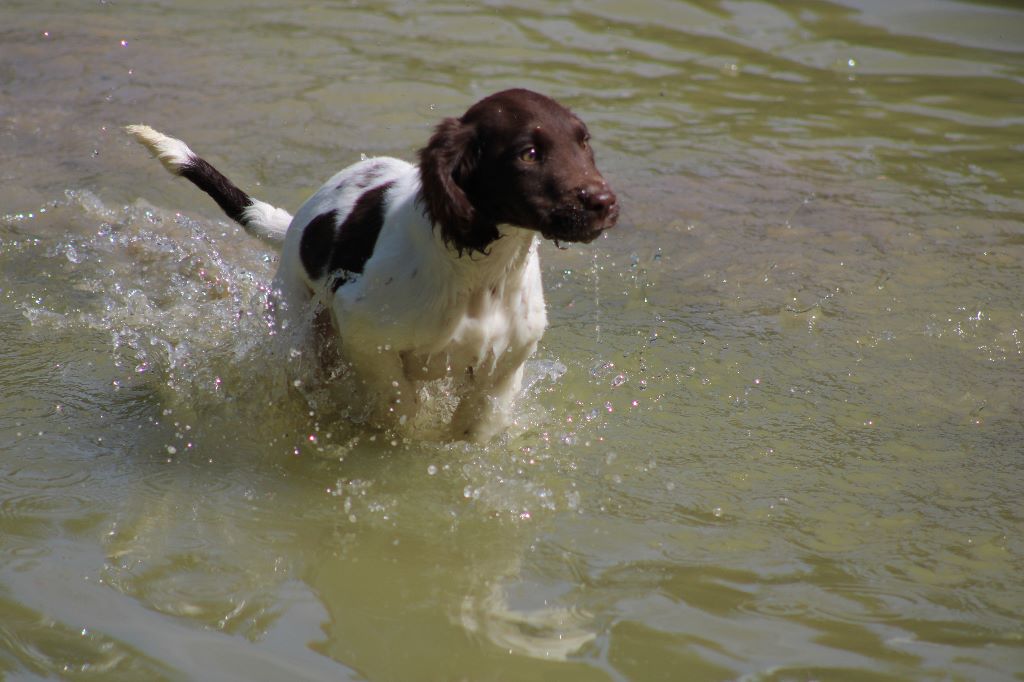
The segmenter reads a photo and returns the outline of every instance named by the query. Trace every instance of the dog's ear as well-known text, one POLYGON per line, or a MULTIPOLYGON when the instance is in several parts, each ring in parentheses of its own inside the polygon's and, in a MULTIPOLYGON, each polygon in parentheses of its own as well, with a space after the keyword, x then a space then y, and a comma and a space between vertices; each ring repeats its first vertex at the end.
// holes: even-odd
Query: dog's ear
POLYGON ((446 118, 438 125, 428 143, 420 152, 421 199, 429 217, 441 232, 442 238, 461 254, 465 251, 482 251, 499 236, 496 226, 485 219, 473 205, 464 188, 479 159, 479 151, 476 147, 475 127, 454 118, 446 118))

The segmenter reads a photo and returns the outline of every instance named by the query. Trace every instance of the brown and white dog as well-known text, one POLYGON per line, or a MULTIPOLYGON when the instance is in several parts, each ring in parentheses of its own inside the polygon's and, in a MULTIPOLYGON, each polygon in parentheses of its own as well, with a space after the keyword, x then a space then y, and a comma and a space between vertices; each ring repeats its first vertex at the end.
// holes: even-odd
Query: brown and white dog
POLYGON ((274 286, 282 304, 278 312, 295 324, 311 305, 326 311, 340 340, 340 353, 364 385, 377 425, 388 427, 404 424, 417 413, 417 383, 451 376, 459 401, 450 425, 451 438, 484 441, 506 426, 510 404, 520 389, 524 364, 535 349, 547 323, 537 251, 540 236, 557 242, 590 242, 616 223, 619 211, 616 197, 596 167, 586 125, 573 113, 547 96, 517 88, 497 93, 473 105, 462 117, 443 120, 419 155, 419 166, 387 157, 366 159, 339 172, 302 205, 295 216, 248 196, 181 142, 145 126, 128 126, 128 133, 152 151, 170 172, 187 178, 212 197, 227 214, 254 235, 282 249, 274 286))

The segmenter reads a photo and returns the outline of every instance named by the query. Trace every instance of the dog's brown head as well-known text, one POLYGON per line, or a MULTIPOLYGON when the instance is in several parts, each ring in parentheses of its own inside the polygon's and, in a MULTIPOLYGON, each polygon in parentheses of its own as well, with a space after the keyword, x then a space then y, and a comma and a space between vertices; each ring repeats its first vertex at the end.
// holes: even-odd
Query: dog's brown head
POLYGON ((472 106, 460 119, 444 119, 420 154, 421 198, 429 215, 447 243, 460 251, 482 251, 499 236, 497 225, 508 224, 535 230, 550 240, 568 242, 589 242, 616 223, 619 211, 616 197, 596 167, 586 126, 573 113, 550 98, 528 90, 516 89, 495 93, 472 106))

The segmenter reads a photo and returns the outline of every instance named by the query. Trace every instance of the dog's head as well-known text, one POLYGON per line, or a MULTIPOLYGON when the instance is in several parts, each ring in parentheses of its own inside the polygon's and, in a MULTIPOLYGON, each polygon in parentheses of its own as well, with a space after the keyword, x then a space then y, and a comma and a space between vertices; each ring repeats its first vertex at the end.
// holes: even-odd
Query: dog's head
POLYGON ((497 225, 508 224, 537 231, 547 238, 562 242, 589 242, 616 223, 619 211, 616 197, 596 167, 587 129, 579 118, 554 100, 529 90, 517 89, 496 93, 475 104, 459 119, 443 119, 425 148, 420 151, 421 201, 446 242, 459 251, 482 251, 499 236, 497 225))

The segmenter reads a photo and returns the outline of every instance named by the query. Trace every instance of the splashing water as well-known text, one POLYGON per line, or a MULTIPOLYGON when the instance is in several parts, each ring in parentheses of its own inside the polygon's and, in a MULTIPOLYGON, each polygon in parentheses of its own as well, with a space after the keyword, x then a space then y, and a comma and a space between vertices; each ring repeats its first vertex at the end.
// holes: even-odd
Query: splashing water
MULTIPOLYGON (((309 430, 303 423, 313 419, 312 432, 297 448, 340 456, 369 413, 357 382, 337 358, 332 342, 317 339, 306 331, 314 328, 315 309, 303 311, 300 324, 288 329, 275 324, 272 280, 277 257, 267 253, 238 226, 221 222, 207 226, 180 213, 171 213, 140 201, 120 209, 111 209, 89 191, 68 191, 64 199, 28 216, 5 216, 5 223, 29 222, 60 223, 65 236, 46 247, 47 261, 76 282, 77 305, 71 306, 38 298, 21 303, 21 311, 34 327, 70 336, 86 330, 108 336, 114 364, 124 375, 114 381, 121 387, 143 388, 156 395, 166 413, 199 414, 209 410, 267 425, 269 439, 276 430, 309 430)), ((419 400, 425 407, 407 431, 419 437, 436 438, 456 407, 450 382, 442 379, 420 388, 419 400)), ((524 394, 546 381, 557 381, 566 368, 555 360, 536 360, 527 365, 524 394)), ((543 413, 523 405, 529 418, 519 419, 513 429, 529 428, 543 413)), ((27 246, 8 240, 6 251, 27 246)), ((34 225, 35 233, 44 232, 46 225, 34 225)))

